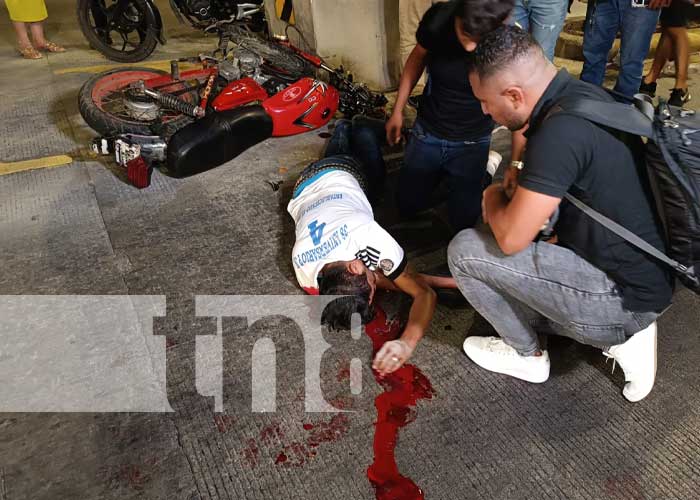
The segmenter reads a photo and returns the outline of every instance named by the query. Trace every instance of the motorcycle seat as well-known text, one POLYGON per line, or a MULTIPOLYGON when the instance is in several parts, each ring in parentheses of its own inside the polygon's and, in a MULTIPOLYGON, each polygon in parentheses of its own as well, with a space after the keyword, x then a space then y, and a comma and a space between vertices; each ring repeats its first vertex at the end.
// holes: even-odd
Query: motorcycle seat
POLYGON ((176 177, 187 177, 214 168, 231 160, 250 147, 272 136, 273 126, 272 119, 261 105, 251 105, 220 112, 212 112, 203 118, 184 127, 175 133, 169 142, 167 152, 167 168, 176 177))

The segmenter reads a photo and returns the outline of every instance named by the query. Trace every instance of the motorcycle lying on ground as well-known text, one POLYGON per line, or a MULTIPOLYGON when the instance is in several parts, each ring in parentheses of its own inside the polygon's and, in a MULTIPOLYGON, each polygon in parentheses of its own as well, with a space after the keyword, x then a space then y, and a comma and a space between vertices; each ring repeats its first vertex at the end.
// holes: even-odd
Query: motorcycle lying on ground
MULTIPOLYGON (((138 62, 147 58, 154 50, 158 42, 166 44, 161 15, 154 0, 78 0, 77 5, 78 22, 85 37, 92 47, 109 59, 120 62, 138 62)), ((266 29, 263 0, 170 0, 170 5, 179 21, 183 23, 187 20, 194 28, 206 31, 215 30, 218 23, 225 22, 234 22, 244 24, 254 31, 262 31, 266 29)))
POLYGON ((339 110, 346 118, 358 115, 383 116, 386 99, 382 94, 371 92, 365 85, 357 84, 342 68, 332 69, 318 57, 300 50, 284 40, 271 40, 233 24, 228 30, 223 30, 218 49, 211 55, 200 55, 201 68, 180 72, 178 63, 191 60, 172 61, 170 73, 146 68, 120 68, 94 76, 84 84, 79 93, 79 109, 84 120, 101 135, 93 143, 93 149, 100 154, 114 154, 116 161, 129 169, 129 179, 136 185, 147 184, 145 171, 155 164, 164 165, 172 176, 185 177, 211 169, 232 159, 250 147, 268 138, 300 134, 325 126, 339 110), (324 70, 328 81, 316 79, 316 70, 324 70))

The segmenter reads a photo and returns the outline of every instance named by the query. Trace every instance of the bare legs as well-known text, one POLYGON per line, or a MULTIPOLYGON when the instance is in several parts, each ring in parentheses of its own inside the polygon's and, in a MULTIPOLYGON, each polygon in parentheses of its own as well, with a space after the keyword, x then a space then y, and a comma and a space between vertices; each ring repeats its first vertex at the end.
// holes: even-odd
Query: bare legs
POLYGON ((674 88, 681 89, 687 89, 687 82, 689 58, 689 41, 686 27, 664 27, 656 52, 653 64, 651 70, 644 78, 644 84, 650 84, 656 82, 660 75, 666 62, 674 55, 676 72, 676 80, 674 88))
POLYGON ((37 22, 33 23, 29 23, 31 33, 35 48, 41 48, 46 46, 48 42, 45 37, 43 27, 43 22, 37 22))
POLYGON ((20 49, 32 47, 27 31, 27 23, 21 22, 13 21, 13 26, 15 30, 18 45, 20 49))

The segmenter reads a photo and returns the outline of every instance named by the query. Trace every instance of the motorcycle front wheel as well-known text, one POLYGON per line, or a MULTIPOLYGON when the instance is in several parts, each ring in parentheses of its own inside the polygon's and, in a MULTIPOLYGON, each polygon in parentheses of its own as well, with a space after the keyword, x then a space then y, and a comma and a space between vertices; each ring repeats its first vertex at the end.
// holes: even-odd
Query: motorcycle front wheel
POLYGON ((158 41, 158 21, 154 12, 146 0, 77 0, 77 15, 80 28, 90 45, 109 59, 119 62, 138 62, 144 60, 154 51, 158 41))

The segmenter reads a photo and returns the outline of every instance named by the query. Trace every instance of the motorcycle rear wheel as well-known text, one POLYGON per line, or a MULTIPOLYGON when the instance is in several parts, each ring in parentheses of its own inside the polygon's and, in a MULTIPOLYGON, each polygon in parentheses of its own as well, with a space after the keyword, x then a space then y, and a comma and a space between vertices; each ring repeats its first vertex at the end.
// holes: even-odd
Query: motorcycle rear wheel
MULTIPOLYGON (((150 79, 168 75, 167 72, 148 68, 131 67, 115 69, 98 74, 89 79, 81 88, 79 94, 79 111, 86 123, 94 130, 103 136, 112 136, 127 133, 142 135, 158 135, 167 138, 182 127, 192 122, 193 118, 171 111, 166 110, 166 114, 157 120, 138 120, 131 117, 124 110, 120 109, 120 92, 124 91, 130 83, 140 80, 148 81, 150 79)), ((197 102, 199 93, 195 90, 185 91, 187 83, 174 83, 174 85, 162 89, 167 92, 179 91, 184 99, 190 102, 197 102)))
POLYGON ((115 6, 118 0, 77 0, 77 12, 78 22, 82 32, 92 48, 98 51, 111 60, 119 62, 139 62, 149 57, 156 47, 158 42, 158 21, 154 13, 145 0, 128 0, 130 10, 119 18, 114 20, 115 25, 104 28, 97 27, 99 23, 95 18, 93 7, 99 9, 100 15, 108 15, 109 11, 115 6), (130 50, 126 50, 128 46, 132 46, 130 50))

